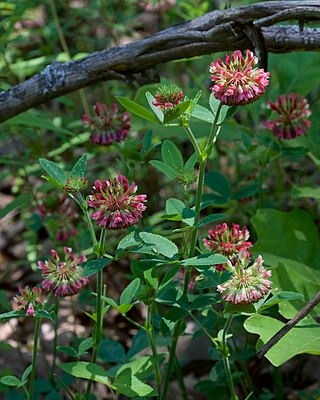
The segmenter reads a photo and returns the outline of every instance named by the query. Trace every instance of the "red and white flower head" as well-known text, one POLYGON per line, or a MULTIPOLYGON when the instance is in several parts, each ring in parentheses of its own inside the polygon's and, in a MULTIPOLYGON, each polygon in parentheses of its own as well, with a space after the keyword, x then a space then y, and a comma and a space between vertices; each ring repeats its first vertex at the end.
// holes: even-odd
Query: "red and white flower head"
POLYGON ((34 312, 38 309, 42 309, 42 306, 47 302, 46 297, 41 288, 35 287, 34 286, 31 290, 28 285, 24 288, 20 287, 19 288, 20 295, 17 295, 13 298, 16 303, 18 303, 18 308, 23 309, 27 308, 26 314, 29 315, 34 316, 34 312))
POLYGON ((159 107, 160 109, 165 111, 173 108, 180 103, 184 95, 180 87, 175 84, 171 84, 167 85, 164 85, 160 86, 154 96, 155 100, 155 101, 152 102, 153 105, 159 107))
POLYGON ((240 50, 235 50, 231 57, 227 53, 225 63, 219 58, 216 62, 211 63, 209 71, 212 75, 212 79, 215 83, 210 89, 213 93, 216 99, 220 100, 222 104, 230 106, 237 105, 243 105, 251 103, 255 101, 264 93, 269 82, 268 80, 270 73, 260 68, 253 68, 258 62, 258 58, 249 50, 247 49, 245 59, 240 50))
MULTIPOLYGON (((251 254, 248 249, 253 246, 252 242, 248 241, 250 234, 248 229, 244 226, 241 230, 239 224, 232 224, 231 228, 225 223, 216 225, 215 230, 208 230, 208 238, 203 240, 205 247, 215 253, 221 254, 228 258, 231 263, 235 263, 237 261, 240 251, 245 252, 250 259, 251 254)), ((218 271, 222 271, 226 269, 226 264, 219 264, 215 266, 218 271)))
POLYGON ((41 271, 43 281, 41 282, 42 288, 48 292, 53 292, 54 295, 61 297, 71 296, 77 294, 88 282, 88 278, 83 278, 82 275, 83 269, 79 265, 86 261, 86 257, 84 254, 78 257, 72 254, 72 249, 64 246, 64 260, 61 261, 56 250, 52 249, 51 254, 54 261, 46 260, 45 262, 39 261, 38 266, 41 271))
POLYGON ((308 118, 311 114, 310 107, 306 99, 302 96, 299 98, 299 93, 292 93, 288 95, 281 95, 274 103, 270 102, 268 104, 269 108, 277 113, 279 117, 273 120, 264 122, 263 125, 270 129, 274 135, 281 139, 292 139, 296 137, 304 135, 311 124, 311 122, 308 118))
POLYGON ((91 143, 104 146, 110 146, 114 142, 122 142, 127 136, 131 128, 130 121, 131 117, 129 112, 125 112, 121 114, 118 114, 118 105, 115 103, 107 107, 105 104, 97 102, 93 108, 97 117, 91 118, 86 114, 83 115, 82 120, 83 125, 91 131, 91 143))
POLYGON ((95 180, 93 188, 94 190, 89 197, 88 204, 89 206, 94 208, 95 212, 91 216, 92 219, 97 220, 97 224, 102 227, 107 229, 114 230, 124 229, 137 223, 142 216, 142 212, 147 208, 143 203, 145 203, 148 197, 144 194, 140 195, 135 195, 138 186, 133 182, 129 185, 127 178, 121 175, 111 180, 103 180, 105 181, 95 180))
POLYGON ((271 290, 272 282, 268 279, 271 275, 271 270, 266 271, 263 266, 263 260, 261 256, 256 259, 252 265, 249 265, 249 260, 245 252, 240 252, 238 262, 233 266, 230 261, 227 266, 227 270, 232 273, 230 279, 222 284, 217 286, 217 290, 221 293, 221 296, 226 302, 238 305, 246 305, 254 303, 258 301, 271 290))

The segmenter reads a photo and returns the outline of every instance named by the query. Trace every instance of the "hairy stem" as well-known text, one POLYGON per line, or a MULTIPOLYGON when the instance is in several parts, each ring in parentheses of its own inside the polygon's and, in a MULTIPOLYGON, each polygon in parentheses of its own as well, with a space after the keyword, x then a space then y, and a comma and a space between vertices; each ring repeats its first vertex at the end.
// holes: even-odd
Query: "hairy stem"
POLYGON ((33 398, 34 383, 35 379, 36 369, 37 354, 39 339, 40 328, 41 324, 42 318, 37 318, 36 316, 35 321, 34 339, 33 344, 33 350, 32 367, 30 375, 29 387, 28 400, 32 400, 33 398))
POLYGON ((154 336, 153 325, 152 321, 153 303, 152 304, 148 306, 147 322, 146 327, 146 331, 153 356, 153 363, 155 370, 155 378, 157 386, 158 393, 160 393, 161 387, 161 375, 156 344, 155 338, 154 336))

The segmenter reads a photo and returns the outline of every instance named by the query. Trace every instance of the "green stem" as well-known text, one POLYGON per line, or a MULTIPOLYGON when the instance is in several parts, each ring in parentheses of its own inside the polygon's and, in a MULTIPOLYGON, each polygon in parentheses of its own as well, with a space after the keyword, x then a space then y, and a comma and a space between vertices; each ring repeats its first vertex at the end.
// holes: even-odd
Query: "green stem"
POLYGON ((207 147, 214 143, 216 141, 218 134, 220 130, 220 125, 216 130, 218 120, 222 107, 222 103, 220 102, 217 109, 214 120, 213 124, 212 124, 210 133, 208 139, 207 143, 207 147))
POLYGON ((158 393, 160 393, 161 387, 161 375, 159 363, 157 350, 156 343, 154 335, 152 320, 152 316, 153 302, 152 304, 148 306, 147 321, 146 327, 146 331, 150 345, 152 351, 153 357, 153 362, 155 370, 155 378, 157 386, 158 393))
POLYGON ((171 379, 171 375, 175 359, 175 355, 181 324, 182 320, 178 321, 174 330, 172 341, 170 348, 170 352, 169 357, 167 369, 163 385, 163 389, 160 398, 160 400, 166 400, 170 381, 171 379))
MULTIPOLYGON (((204 179, 206 163, 206 160, 200 162, 199 168, 199 172, 197 188, 195 206, 195 225, 197 225, 199 221, 200 217, 200 212, 202 195, 204 179)), ((195 227, 193 230, 191 238, 190 248, 189 253, 189 257, 192 257, 194 254, 197 238, 198 229, 195 227)))
POLYGON ((195 151, 197 154, 199 159, 201 159, 201 151, 198 145, 194 135, 192 131, 189 126, 183 125, 183 127, 185 130, 193 146, 195 151))
POLYGON ((174 365, 175 371, 178 381, 179 386, 182 394, 182 399, 184 400, 188 400, 188 395, 185 384, 184 383, 183 376, 179 362, 177 358, 176 356, 174 365))
POLYGON ((68 395, 69 395, 72 400, 76 400, 75 396, 72 393, 63 381, 55 374, 54 373, 54 377, 58 382, 64 389, 68 395))
MULTIPOLYGON (((94 337, 93 352, 91 362, 95 363, 97 359, 100 344, 102 336, 103 320, 102 300, 103 290, 103 270, 99 270, 97 273, 97 286, 96 309, 96 321, 94 333, 94 337)), ((106 234, 106 229, 102 229, 101 231, 99 243, 99 253, 97 257, 98 259, 102 257, 104 251, 106 234)), ((93 381, 89 379, 86 394, 86 399, 88 400, 90 396, 91 389, 93 381)))
POLYGON ((54 326, 54 332, 53 351, 53 356, 52 367, 51 376, 50 380, 53 387, 55 385, 55 381, 54 377, 56 369, 57 348, 58 332, 58 319, 59 303, 59 299, 56 295, 55 297, 55 310, 56 320, 54 326))
POLYGON ((227 342, 227 333, 230 327, 232 320, 233 316, 234 315, 230 314, 227 320, 223 330, 222 339, 222 346, 221 353, 223 360, 224 367, 227 378, 229 388, 231 395, 231 400, 238 400, 238 396, 236 394, 233 381, 229 358, 230 356, 228 347, 227 342))
MULTIPOLYGON (((187 126, 182 125, 186 131, 191 142, 198 156, 199 162, 199 171, 195 205, 195 226, 197 225, 200 219, 201 203, 203 188, 206 163, 206 159, 210 154, 207 155, 205 159, 202 158, 202 154, 191 129, 187 126)), ((168 364, 164 381, 163 390, 161 394, 160 400, 166 400, 168 390, 175 358, 176 347, 183 324, 183 320, 179 320, 175 326, 172 341, 170 348, 168 364)), ((220 127, 218 129, 216 134, 216 128, 219 115, 221 110, 222 104, 220 103, 218 107, 208 140, 206 148, 210 146, 212 141, 217 137, 220 127)), ((194 255, 197 239, 198 228, 194 227, 192 232, 189 253, 189 258, 194 255)), ((187 293, 190 275, 190 269, 187 269, 185 274, 184 287, 184 294, 187 293)))
POLYGON ((82 194, 79 192, 77 192, 77 195, 78 199, 74 198, 77 202, 82 210, 86 221, 88 226, 92 241, 94 247, 96 247, 98 243, 93 225, 88 211, 88 207, 87 203, 83 198, 82 194))
POLYGON ((32 367, 30 375, 29 387, 28 400, 32 400, 33 397, 34 383, 36 371, 37 349, 38 350, 39 337, 41 322, 42 318, 36 318, 35 316, 35 328, 34 335, 33 350, 32 367))

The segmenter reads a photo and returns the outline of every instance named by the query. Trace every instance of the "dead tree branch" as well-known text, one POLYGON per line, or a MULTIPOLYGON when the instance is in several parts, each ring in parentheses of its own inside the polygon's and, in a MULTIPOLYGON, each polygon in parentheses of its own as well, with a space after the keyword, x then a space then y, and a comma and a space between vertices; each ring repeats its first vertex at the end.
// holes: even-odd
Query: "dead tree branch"
POLYGON ((303 28, 304 24, 313 21, 320 21, 320 4, 318 0, 305 0, 304 2, 298 1, 270 1, 222 11, 214 11, 198 18, 165 30, 153 36, 125 45, 93 53, 76 61, 71 61, 64 63, 53 63, 37 74, 26 81, 6 91, 0 92, 0 123, 22 112, 65 94, 81 89, 99 81, 112 80, 125 80, 132 75, 165 62, 222 51, 253 49, 265 64, 267 52, 282 53, 294 51, 320 51, 320 28, 303 28), (280 22, 290 20, 298 22, 300 26, 270 26, 280 22))

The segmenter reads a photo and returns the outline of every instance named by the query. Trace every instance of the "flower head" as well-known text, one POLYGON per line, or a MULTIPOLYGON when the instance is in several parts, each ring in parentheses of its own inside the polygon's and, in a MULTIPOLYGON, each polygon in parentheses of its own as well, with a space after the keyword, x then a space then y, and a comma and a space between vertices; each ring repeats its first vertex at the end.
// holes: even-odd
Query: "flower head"
POLYGON ((72 249, 64 246, 64 261, 61 261, 56 251, 52 249, 51 254, 54 261, 46 260, 45 262, 39 261, 38 266, 41 271, 43 280, 41 283, 43 289, 49 292, 53 292, 55 296, 62 297, 71 296, 77 294, 88 282, 88 278, 83 278, 82 273, 83 269, 79 265, 86 261, 86 257, 84 254, 78 257, 72 254, 72 249))
POLYGON ((226 57, 226 61, 224 62, 219 58, 215 63, 211 63, 209 71, 212 75, 212 79, 215 83, 210 89, 213 93, 216 99, 220 100, 222 104, 231 106, 234 105, 243 105, 251 103, 258 99, 264 92, 269 82, 268 80, 270 73, 254 67, 258 62, 258 58, 249 50, 246 51, 246 57, 244 58, 240 50, 235 50, 231 57, 227 53, 226 57))
MULTIPOLYGON (((248 241, 250 235, 245 225, 241 230, 239 225, 233 223, 230 229, 227 224, 223 223, 216 226, 214 230, 208 230, 208 238, 203 240, 205 247, 210 250, 216 253, 221 254, 228 258, 229 262, 236 263, 240 251, 245 252, 250 258, 251 254, 248 249, 252 246, 252 242, 248 241)), ((225 270, 225 264, 219 264, 215 266, 218 271, 221 271, 225 270)))
POLYGON ((92 119, 86 114, 83 115, 82 122, 85 128, 89 128, 91 132, 91 140, 93 144, 105 146, 110 146, 114 142, 122 142, 127 136, 131 128, 130 121, 130 115, 127 111, 118 115, 118 107, 115 103, 108 107, 104 104, 97 102, 94 106, 96 117, 92 119))
POLYGON ((163 110, 166 110, 171 109, 180 103, 184 95, 181 89, 175 84, 172 84, 168 85, 164 85, 160 86, 154 96, 155 100, 155 101, 152 102, 153 105, 158 107, 163 110))
POLYGON ((31 290, 28 285, 24 289, 20 286, 19 289, 20 295, 17 295, 13 298, 16 303, 18 303, 18 308, 23 309, 27 308, 26 314, 34 316, 35 310, 40 309, 47 301, 45 296, 41 288, 35 287, 34 286, 31 290))
POLYGON ((70 193, 75 193, 73 192, 84 190, 87 186, 87 180, 83 177, 78 176, 74 175, 71 175, 68 179, 67 178, 63 187, 64 190, 70 193))
POLYGON ((96 210, 91 216, 91 218, 97 220, 99 226, 112 230, 122 229, 133 225, 137 223, 146 207, 143 203, 146 202, 147 196, 145 195, 134 195, 137 190, 137 185, 133 181, 130 186, 127 179, 125 176, 120 175, 119 177, 105 181, 96 180, 94 184, 92 195, 89 196, 88 205, 96 209, 96 210))
POLYGON ((307 118, 311 115, 311 111, 307 101, 302 95, 299 99, 299 93, 290 93, 292 94, 279 96, 275 103, 269 102, 268 107, 280 116, 274 120, 264 122, 264 126, 270 129, 274 135, 281 139, 291 139, 305 134, 311 123, 307 118))
POLYGON ((74 227, 79 217, 79 216, 74 207, 74 204, 70 198, 65 194, 59 196, 47 196, 43 201, 38 207, 38 211, 41 216, 47 221, 52 220, 54 221, 53 227, 56 241, 66 241, 72 236, 76 235, 78 232, 74 227))
POLYGON ((253 264, 249 266, 249 260, 246 253, 241 252, 239 255, 239 259, 235 266, 229 262, 227 268, 230 273, 231 271, 231 276, 229 280, 222 284, 217 286, 217 290, 221 293, 221 297, 227 302, 239 305, 246 305, 254 303, 258 301, 266 294, 270 291, 272 283, 268 278, 271 276, 271 270, 266 271, 263 266, 263 260, 260 255, 253 264))

